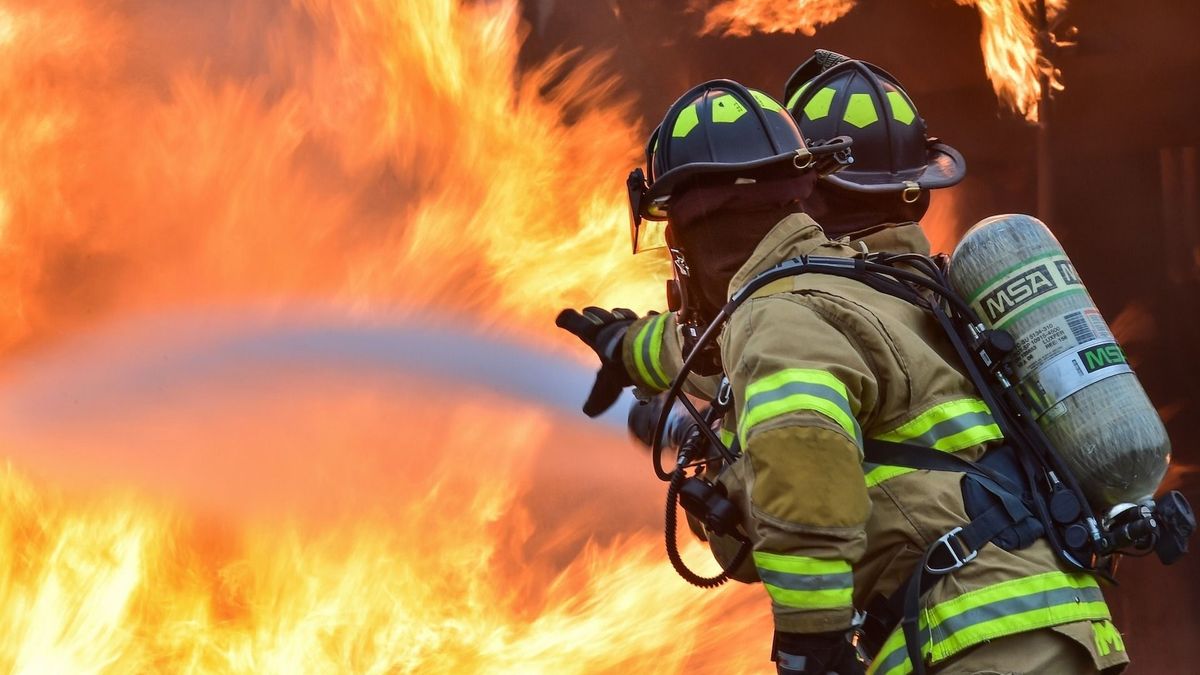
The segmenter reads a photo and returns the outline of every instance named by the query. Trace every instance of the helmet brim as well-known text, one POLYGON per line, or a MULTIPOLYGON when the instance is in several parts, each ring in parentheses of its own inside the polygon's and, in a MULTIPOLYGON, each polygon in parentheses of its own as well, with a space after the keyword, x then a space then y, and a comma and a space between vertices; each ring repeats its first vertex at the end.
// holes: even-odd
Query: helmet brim
POLYGON ((925 167, 912 172, 910 176, 900 175, 901 180, 897 181, 898 174, 855 171, 853 165, 839 172, 825 176, 824 180, 840 188, 853 192, 874 193, 901 192, 914 186, 924 189, 938 189, 954 186, 966 176, 966 166, 965 159, 957 150, 950 146, 939 142, 932 142, 927 145, 927 162, 925 167))
POLYGON ((748 162, 736 163, 696 162, 681 166, 665 173, 650 186, 641 200, 640 217, 649 220, 665 220, 667 216, 667 201, 678 187, 689 181, 707 178, 718 181, 724 179, 732 182, 740 178, 756 179, 783 175, 790 172, 798 176, 811 169, 815 160, 844 151, 849 141, 843 138, 843 142, 824 146, 818 145, 748 162))

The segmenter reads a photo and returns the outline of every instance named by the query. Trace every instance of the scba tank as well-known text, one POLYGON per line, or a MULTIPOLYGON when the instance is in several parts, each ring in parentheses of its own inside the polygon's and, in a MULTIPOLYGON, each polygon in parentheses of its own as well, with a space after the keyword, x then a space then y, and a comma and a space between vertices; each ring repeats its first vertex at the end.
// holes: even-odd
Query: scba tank
POLYGON ((952 255, 949 277, 954 290, 969 302, 987 326, 1009 332, 1017 344, 1012 359, 1024 397, 1050 440, 1069 464, 1094 507, 1105 510, 1122 503, 1145 502, 1151 498, 1165 474, 1169 460, 1170 446, 1166 429, 1059 242, 1040 220, 1026 215, 1000 215, 982 220, 968 231, 952 255))

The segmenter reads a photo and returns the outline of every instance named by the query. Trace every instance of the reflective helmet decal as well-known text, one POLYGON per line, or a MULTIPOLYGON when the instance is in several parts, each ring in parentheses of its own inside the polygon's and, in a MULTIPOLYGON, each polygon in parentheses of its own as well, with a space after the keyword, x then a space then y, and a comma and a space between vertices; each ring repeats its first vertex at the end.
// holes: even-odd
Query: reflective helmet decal
POLYGON ((894 119, 906 125, 911 125, 915 117, 915 112, 904 95, 897 91, 889 91, 886 95, 892 111, 892 115, 894 119))
POLYGON ((865 93, 855 93, 850 96, 843 117, 844 121, 861 129, 870 125, 879 120, 878 115, 870 95, 865 93))
MULTIPOLYGON (((699 125, 699 119, 696 105, 691 105, 683 110, 679 115, 672 129, 672 137, 677 138, 685 138, 695 127, 699 125)), ((657 152, 657 144, 655 149, 657 152)))
POLYGON ((725 94, 711 100, 712 120, 715 123, 734 123, 748 111, 736 97, 731 94, 725 94))
POLYGON ((787 103, 787 108, 789 109, 794 108, 796 103, 807 88, 811 82, 805 82, 792 96, 787 103))
POLYGON ((781 112, 785 109, 781 105, 769 96, 758 90, 751 89, 750 91, 752 96, 765 110, 777 112, 781 112))
POLYGON ((833 98, 836 93, 835 89, 827 87, 817 92, 808 103, 804 106, 804 116, 811 120, 817 120, 826 117, 829 113, 833 98))

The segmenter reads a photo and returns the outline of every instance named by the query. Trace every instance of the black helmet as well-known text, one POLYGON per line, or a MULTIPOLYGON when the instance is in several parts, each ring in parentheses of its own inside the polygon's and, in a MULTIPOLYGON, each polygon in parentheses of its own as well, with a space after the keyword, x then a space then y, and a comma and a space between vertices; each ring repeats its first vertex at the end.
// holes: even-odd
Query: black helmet
POLYGON ((854 164, 841 172, 825 177, 832 184, 851 191, 872 193, 901 192, 906 201, 915 201, 921 190, 948 187, 960 182, 966 173, 965 161, 957 150, 926 135, 926 126, 907 94, 895 78, 877 66, 823 50, 818 51, 794 72, 785 86, 786 105, 807 139, 824 139, 846 134, 854 139, 854 164))
POLYGON ((641 167, 630 173, 627 183, 631 204, 635 253, 641 219, 666 220, 672 193, 686 184, 700 179, 731 182, 744 178, 759 178, 819 168, 827 163, 818 159, 837 155, 841 162, 847 162, 849 138, 809 150, 795 122, 779 102, 765 94, 729 80, 713 80, 690 89, 670 107, 663 121, 651 136, 646 148, 649 182, 641 167))

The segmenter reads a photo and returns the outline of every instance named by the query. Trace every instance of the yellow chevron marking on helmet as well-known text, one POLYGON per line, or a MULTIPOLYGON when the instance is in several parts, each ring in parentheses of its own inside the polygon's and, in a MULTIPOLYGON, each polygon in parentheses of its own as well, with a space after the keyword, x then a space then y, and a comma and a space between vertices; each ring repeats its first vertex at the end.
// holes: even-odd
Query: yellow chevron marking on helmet
POLYGON ((889 91, 886 94, 892 113, 894 119, 906 125, 911 125, 915 117, 915 112, 903 94, 897 91, 889 91))
POLYGON ((842 119, 860 129, 870 125, 880 119, 870 95, 865 93, 857 93, 851 95, 842 119))
POLYGON ((812 82, 806 82, 802 85, 797 90, 792 96, 787 103, 787 107, 789 110, 793 108, 801 96, 811 83, 812 82))
POLYGON ((744 115, 747 111, 746 107, 732 94, 725 94, 713 99, 711 104, 712 114, 712 121, 715 123, 730 123, 734 122, 744 115))
POLYGON ((677 138, 685 138, 699 123, 699 119, 696 105, 693 104, 684 109, 678 116, 672 129, 672 137, 677 138))
POLYGON ((811 120, 817 120, 823 118, 828 115, 834 95, 836 94, 836 90, 832 88, 826 87, 817 92, 804 107, 804 115, 811 120))
POLYGON ((753 97, 765 110, 780 112, 783 110, 781 105, 768 95, 757 90, 750 90, 753 97))

